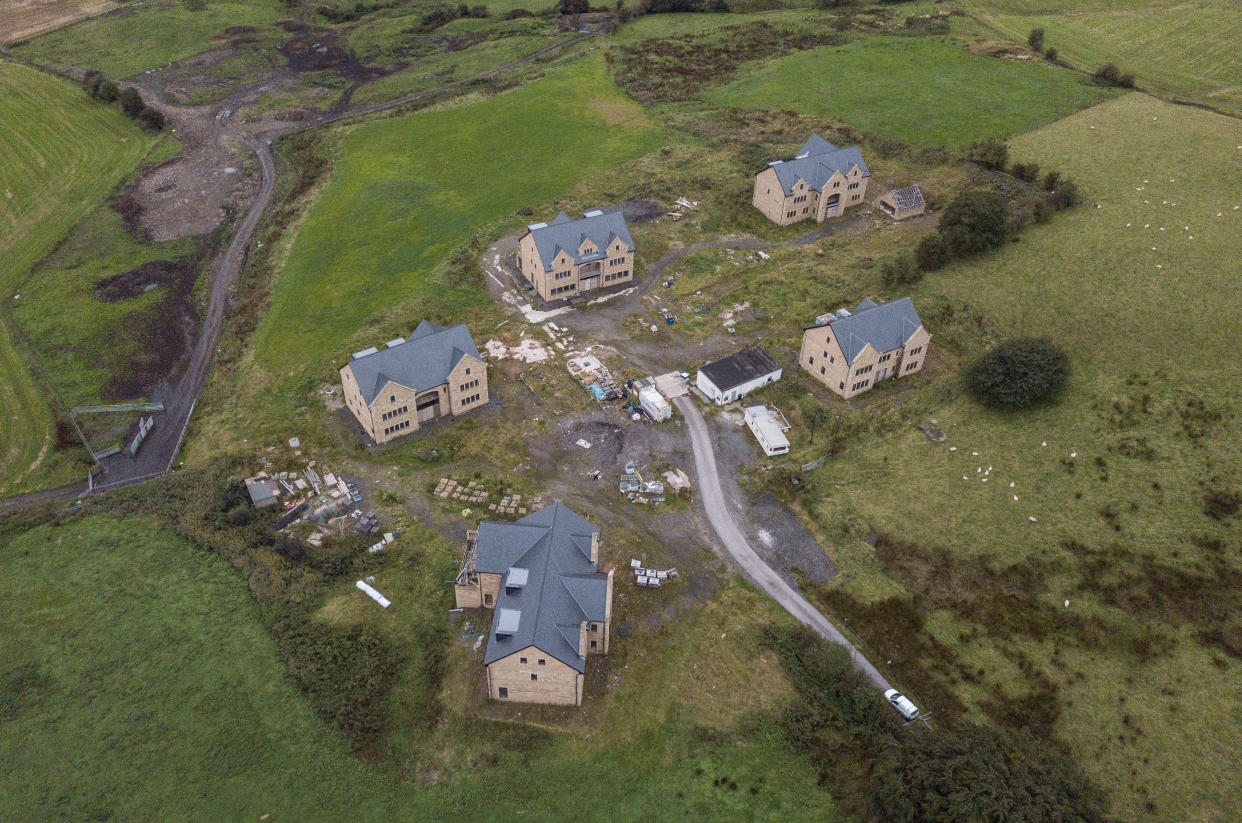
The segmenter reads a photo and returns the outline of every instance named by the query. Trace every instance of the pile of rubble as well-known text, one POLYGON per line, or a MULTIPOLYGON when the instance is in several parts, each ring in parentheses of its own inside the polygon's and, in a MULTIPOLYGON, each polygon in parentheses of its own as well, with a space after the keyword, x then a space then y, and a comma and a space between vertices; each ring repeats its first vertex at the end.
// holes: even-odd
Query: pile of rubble
POLYGON ((633 503, 648 504, 655 504, 664 503, 665 484, 657 480, 645 480, 642 473, 647 468, 631 462, 626 464, 624 472, 621 476, 619 484, 619 492, 624 495, 633 503))
POLYGON ((566 365, 571 375, 591 392, 598 402, 623 398, 625 393, 609 369, 596 357, 588 353, 581 353, 568 359, 566 365))
POLYGON ((657 569, 644 567, 639 559, 632 558, 630 562, 631 570, 635 576, 638 586, 659 588, 664 582, 680 577, 677 568, 663 569, 657 569))

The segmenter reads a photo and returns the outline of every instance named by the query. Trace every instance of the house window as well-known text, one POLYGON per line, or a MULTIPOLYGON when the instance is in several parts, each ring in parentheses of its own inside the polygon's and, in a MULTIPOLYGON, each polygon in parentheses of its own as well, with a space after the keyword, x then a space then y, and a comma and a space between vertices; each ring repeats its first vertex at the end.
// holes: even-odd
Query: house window
POLYGON ((519 660, 520 664, 524 665, 528 663, 528 658, 524 657, 520 657, 519 660))
POLYGON ((839 385, 839 390, 844 391, 845 386, 844 382, 840 382, 839 385))
POLYGON ((822 366, 821 365, 820 374, 825 376, 826 372, 826 367, 822 366))
POLYGON ((390 397, 390 402, 394 402, 395 404, 395 395, 391 396, 390 397))
POLYGON ((840 186, 840 181, 838 180, 833 183, 833 188, 837 190, 840 186))
POLYGON ((912 356, 916 355, 920 353, 923 347, 919 346, 909 351, 907 356, 912 356))
POLYGON ((865 388, 869 383, 869 380, 863 380, 852 385, 850 391, 852 392, 860 390, 861 388, 865 388))
POLYGON ((542 666, 546 665, 546 659, 538 659, 538 665, 542 666))
POLYGON ((812 355, 813 356, 809 356, 808 360, 809 364, 813 365, 814 363, 814 356, 812 355))
POLYGON ((829 363, 831 364, 835 363, 835 358, 834 356, 830 356, 829 359, 829 363))
POLYGON ((909 363, 906 367, 906 371, 911 371, 917 367, 920 363, 915 362, 913 363, 909 363))
POLYGON ((857 189, 860 185, 861 184, 857 182, 853 182, 848 185, 848 189, 852 190, 857 189))
POLYGON ((595 623, 591 623, 590 625, 590 629, 593 633, 594 632, 599 630, 599 626, 595 623))
POLYGON ((873 369, 873 365, 869 365, 859 368, 856 372, 856 376, 860 376, 869 372, 873 369))
POLYGON ((486 605, 491 605, 493 601, 493 595, 489 593, 484 595, 484 600, 486 605))
POLYGON ((498 687, 498 699, 508 699, 508 691, 507 687, 498 687))
POLYGON ((538 679, 538 674, 536 673, 531 673, 530 676, 530 680, 533 681, 537 681, 538 679))
POLYGON ((596 649, 598 645, 597 641, 595 640, 591 640, 590 643, 590 648, 592 649, 596 649))
POLYGON ((471 369, 472 368, 468 367, 465 370, 465 374, 468 375, 472 374, 471 373, 471 369))
POLYGON ((882 363, 887 362, 891 358, 892 354, 891 352, 887 353, 880 357, 879 362, 882 363))

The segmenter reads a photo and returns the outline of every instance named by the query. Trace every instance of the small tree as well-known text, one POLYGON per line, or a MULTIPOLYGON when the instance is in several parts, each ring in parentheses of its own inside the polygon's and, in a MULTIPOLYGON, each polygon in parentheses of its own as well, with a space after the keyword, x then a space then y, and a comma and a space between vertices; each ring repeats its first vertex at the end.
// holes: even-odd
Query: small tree
POLYGON ((120 90, 118 84, 114 81, 110 80, 106 80, 100 85, 96 96, 101 100, 107 103, 115 102, 120 95, 120 90))
POLYGON ((1044 30, 1041 28, 1034 28, 1028 33, 1027 43, 1032 50, 1039 52, 1043 51, 1044 37, 1044 30))
POLYGON ((902 286, 917 282, 923 277, 914 255, 906 252, 884 261, 880 266, 883 282, 890 287, 902 286))
POLYGON ((139 92, 133 87, 127 87, 121 93, 119 98, 122 109, 125 114, 133 118, 137 118, 146 107, 139 92))
POLYGON ((1043 180, 1043 187, 1045 191, 1051 192, 1056 190, 1060 182, 1060 175, 1057 171, 1053 170, 1046 173, 1043 180))
POLYGON ((1056 62, 1058 58, 1058 50, 1054 47, 1050 47, 1046 50, 1045 55, 1046 59, 1051 62, 1056 62))
POLYGON ((808 398, 803 402, 802 411, 803 420, 809 431, 810 438, 809 443, 813 445, 816 431, 829 423, 831 418, 829 410, 814 398, 808 398))
POLYGON ((143 125, 153 130, 160 130, 164 129, 166 124, 165 119, 161 112, 151 107, 144 107, 139 116, 138 119, 143 125))
POLYGON ((963 193, 953 200, 945 209, 939 229, 946 242, 949 252, 957 256, 975 254, 999 245, 1007 235, 1007 204, 1002 196, 992 191, 976 190, 963 193))
POLYGON ((967 368, 966 378, 968 389, 981 403, 996 408, 1019 408, 1050 399, 1062 392, 1068 384, 1070 373, 1069 357, 1047 338, 1018 338, 1004 341, 967 368))
POLYGON ((1103 85, 1108 85, 1125 88, 1135 88, 1135 78, 1133 74, 1123 72, 1114 64, 1110 62, 1101 66, 1093 73, 1093 77, 1096 82, 1103 85))
POLYGON ((1034 164, 1014 163, 1011 170, 1013 176, 1025 182, 1033 183, 1037 180, 1040 169, 1039 164, 1034 164))
POLYGON ((589 0, 558 0, 556 7, 561 15, 570 15, 586 13, 590 11, 589 0))
POLYGON ((969 155, 969 160, 989 169, 999 171, 1003 170, 1008 162, 1009 152, 1007 145, 1001 140, 991 139, 982 143, 975 144, 972 148, 969 155))
POLYGON ((923 272, 939 269, 948 261, 949 256, 947 246, 943 237, 937 233, 923 239, 918 246, 915 253, 915 258, 918 266, 923 272))
POLYGON ((1061 179, 1056 190, 1050 192, 1049 199, 1052 205, 1058 209, 1070 208, 1079 204, 1082 199, 1077 186, 1072 180, 1061 179))

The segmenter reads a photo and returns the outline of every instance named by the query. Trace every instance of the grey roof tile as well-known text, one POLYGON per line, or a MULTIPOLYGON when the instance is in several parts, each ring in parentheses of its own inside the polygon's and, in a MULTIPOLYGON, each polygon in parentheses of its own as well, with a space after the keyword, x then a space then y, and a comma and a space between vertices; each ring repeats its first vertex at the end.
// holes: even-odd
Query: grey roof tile
POLYGON ((589 557, 590 539, 599 529, 561 503, 554 503, 513 523, 481 522, 476 545, 476 568, 481 572, 502 573, 516 564, 529 571, 528 583, 520 588, 501 587, 495 607, 520 612, 515 629, 503 635, 497 634, 494 620, 484 660, 485 666, 531 645, 582 673, 586 659, 577 652, 578 633, 582 621, 603 621, 607 608, 607 575, 599 573, 589 557))
POLYGON ((562 249, 566 251, 577 265, 606 257, 606 250, 615 238, 620 238, 630 252, 634 250, 634 245, 622 212, 603 213, 575 220, 562 211, 550 225, 527 229, 533 238, 545 271, 550 271, 553 262, 562 249), (584 240, 589 238, 601 253, 583 255, 577 254, 584 240))
POLYGON ((844 354, 847 363, 851 366, 868 343, 877 351, 882 353, 902 347, 923 324, 910 298, 905 298, 878 304, 866 298, 860 302, 854 313, 846 317, 832 317, 826 322, 809 328, 830 326, 844 354))
POLYGON ((443 384, 465 354, 482 360, 465 324, 442 328, 424 319, 405 342, 351 360, 347 367, 351 370, 366 403, 370 404, 389 380, 419 393, 443 384))
POLYGON ((810 188, 821 192, 825 183, 838 171, 845 175, 857 164, 864 177, 869 177, 870 173, 857 146, 840 149, 814 133, 793 160, 775 162, 770 166, 776 173, 786 195, 792 194, 794 186, 801 180, 805 180, 810 188))

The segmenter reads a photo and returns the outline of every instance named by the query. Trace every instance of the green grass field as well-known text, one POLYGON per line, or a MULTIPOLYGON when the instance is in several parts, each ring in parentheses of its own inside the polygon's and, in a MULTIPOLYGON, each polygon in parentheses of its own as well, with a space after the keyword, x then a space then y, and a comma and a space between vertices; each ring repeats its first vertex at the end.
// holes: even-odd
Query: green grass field
MULTIPOLYGON (((5 325, 24 300, 38 299, 33 293, 16 297, 31 267, 54 247, 78 220, 136 167, 151 148, 154 139, 120 115, 116 109, 97 104, 69 83, 0 59, 0 191, 0 297, 5 303, 0 319, 5 325)), ((52 450, 55 434, 53 410, 44 388, 35 382, 6 325, 0 334, 0 495, 78 478, 77 453, 52 450)))
POLYGON ((79 222, 65 242, 36 266, 24 285, 26 293, 13 312, 14 321, 36 355, 59 398, 69 407, 144 399, 125 387, 136 379, 156 381, 175 354, 159 332, 160 327, 172 327, 171 340, 176 341, 180 302, 170 291, 179 288, 189 293, 198 270, 191 259, 180 283, 151 280, 133 287, 131 297, 104 301, 95 290, 100 282, 123 275, 141 265, 163 260, 176 266, 193 255, 198 246, 193 238, 161 244, 149 244, 134 239, 126 230, 119 215, 105 204, 79 222))
POLYGON ((913 295, 923 306, 942 296, 982 312, 998 336, 1047 334, 1066 348, 1076 369, 1069 392, 1055 405, 1015 414, 990 413, 964 397, 933 413, 949 440, 934 445, 918 430, 856 450, 808 476, 813 489, 803 502, 843 568, 841 591, 865 603, 912 596, 929 635, 949 651, 928 666, 927 649, 877 624, 869 636, 881 657, 890 658, 913 694, 953 694, 975 713, 997 700, 1051 691, 1061 712, 1053 728, 1110 794, 1120 819, 1227 821, 1242 815, 1238 778, 1242 733, 1229 719, 1242 709, 1238 664, 1219 643, 1196 636, 1236 624, 1237 518, 1216 519, 1205 514, 1206 493, 1238 490, 1240 425, 1235 390, 1242 376, 1231 338, 1242 302, 1233 282, 1242 247, 1242 200, 1233 184, 1242 165, 1236 121, 1132 93, 1012 140, 1015 158, 1058 169, 1079 181, 1089 203, 1024 232, 1017 244, 929 276, 913 295), (878 554, 860 540, 870 530, 886 535, 894 548, 878 554))
MULTIPOLYGON (((782 821, 804 813, 826 821, 843 819, 805 760, 791 754, 774 724, 761 722, 739 746, 730 734, 703 733, 668 683, 686 684, 687 642, 737 628, 734 615, 771 619, 773 608, 756 596, 730 588, 731 605, 722 616, 709 608, 703 619, 687 622, 671 645, 672 666, 648 655, 621 692, 659 702, 619 704, 605 733, 588 736, 453 714, 443 728, 484 755, 465 769, 420 780, 416 762, 394 764, 409 780, 373 768, 350 756, 344 740, 323 726, 293 687, 239 575, 218 557, 145 520, 96 517, 6 534, 0 618, 7 650, 0 667, 0 714, 6 726, 0 741, 0 816, 7 820, 145 819, 157 808, 160 815, 186 821, 273 820, 476 821, 482 814, 537 821, 569 818, 608 821, 782 821), (722 775, 736 786, 717 785, 722 775)), ((710 694, 716 712, 736 701, 727 694, 710 694)), ((401 625, 401 599, 381 617, 401 625)), ((352 619, 349 607, 335 610, 336 619, 352 619)), ((384 584, 408 591, 390 574, 384 584)), ((444 585, 432 575, 422 585, 444 585)))
POLYGON ((1107 93, 1088 84, 1071 73, 1043 63, 1021 63, 976 55, 945 39, 926 37, 869 37, 861 41, 791 54, 747 73, 743 78, 705 93, 706 100, 713 105, 794 110, 804 114, 841 119, 866 132, 916 145, 937 145, 957 151, 979 140, 1022 132, 1104 99, 1107 93))
POLYGON ((37 38, 17 48, 17 53, 30 59, 54 65, 71 65, 86 69, 96 69, 116 78, 130 77, 206 50, 213 46, 212 40, 231 26, 265 26, 292 14, 281 0, 201 0, 200 4, 179 0, 154 0, 130 6, 127 12, 93 18, 37 38))
POLYGON ((446 255, 482 227, 505 218, 520 208, 548 200, 587 177, 650 151, 659 143, 659 131, 638 106, 618 95, 599 60, 586 60, 553 72, 546 78, 484 102, 376 122, 347 130, 330 181, 303 221, 274 287, 270 309, 255 334, 256 365, 284 388, 311 375, 319 381, 332 380, 350 352, 407 331, 427 312, 441 322, 469 321, 478 309, 493 310, 474 260, 450 263, 446 275, 428 277, 446 255))
POLYGON ((1045 29, 1045 47, 1056 47, 1059 58, 1089 72, 1109 61, 1136 75, 1139 85, 1161 94, 1181 97, 1242 113, 1242 54, 1236 46, 1242 38, 1242 15, 1232 0, 1194 0, 1185 3, 1174 0, 1125 0, 1121 2, 1094 0, 1067 5, 1059 0, 962 0, 962 5, 981 22, 1023 42, 1032 28, 1045 29))

